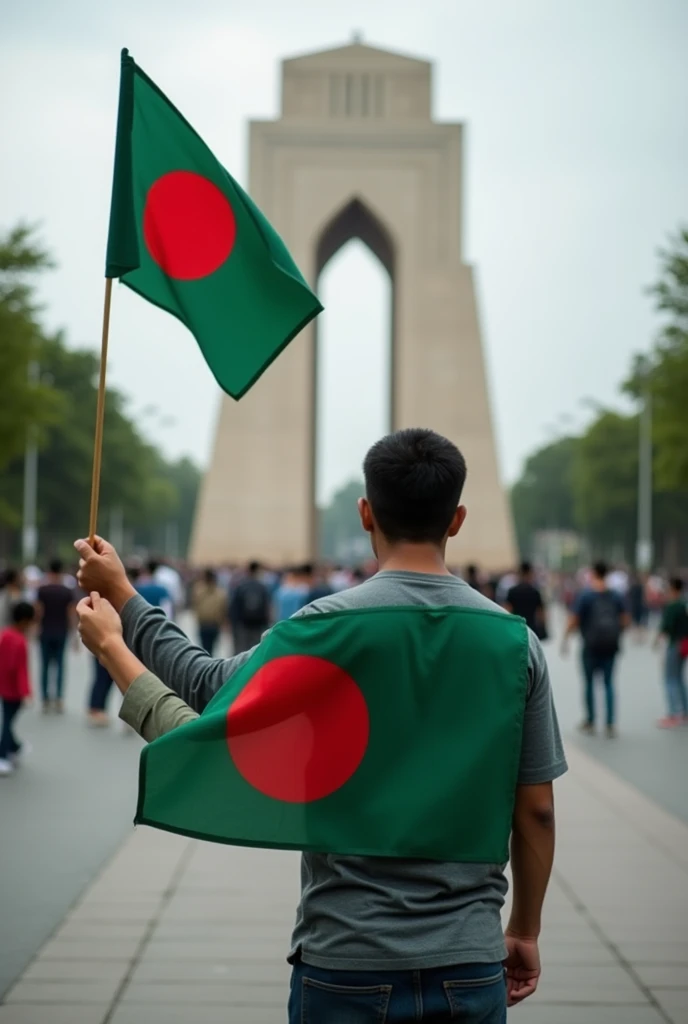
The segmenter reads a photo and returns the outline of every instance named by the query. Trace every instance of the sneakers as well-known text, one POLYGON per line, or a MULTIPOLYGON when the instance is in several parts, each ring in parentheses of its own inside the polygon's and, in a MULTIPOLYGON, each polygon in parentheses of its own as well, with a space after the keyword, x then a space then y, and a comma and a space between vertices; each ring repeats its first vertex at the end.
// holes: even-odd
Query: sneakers
POLYGON ((606 734, 607 738, 612 739, 617 737, 617 731, 616 726, 612 725, 608 725, 606 728, 606 734))
POLYGON ((94 710, 88 712, 87 718, 89 726, 97 728, 100 727, 107 727, 110 723, 109 715, 103 711, 94 710))
POLYGON ((12 774, 14 770, 14 766, 9 760, 2 758, 0 761, 0 777, 4 776, 8 776, 12 774))
POLYGON ((665 716, 657 721, 657 727, 663 729, 671 729, 679 727, 686 721, 680 716, 665 716))
POLYGON ((587 721, 583 721, 578 727, 579 731, 586 734, 591 735, 595 734, 595 727, 593 723, 587 721))
POLYGON ((63 714, 65 710, 64 704, 63 700, 59 699, 53 702, 53 709, 56 714, 63 714))

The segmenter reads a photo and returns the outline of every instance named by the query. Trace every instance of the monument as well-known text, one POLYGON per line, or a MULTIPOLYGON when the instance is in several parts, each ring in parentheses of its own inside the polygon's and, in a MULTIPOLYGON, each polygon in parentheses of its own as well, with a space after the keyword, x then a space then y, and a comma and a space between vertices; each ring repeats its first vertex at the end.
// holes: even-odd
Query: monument
MULTIPOLYGON (((327 261, 352 238, 360 238, 382 262, 392 281, 391 427, 428 426, 454 440, 465 454, 469 470, 465 496, 470 515, 449 553, 449 564, 477 563, 495 570, 513 565, 515 550, 508 499, 501 485, 491 419, 472 269, 462 257, 462 125, 434 122, 431 109, 432 64, 355 42, 348 45, 287 60, 282 64, 282 111, 276 121, 253 121, 250 126, 249 192, 282 236, 303 273, 315 286, 327 261)), ((242 562, 255 556, 275 565, 302 562, 317 555, 317 518, 315 504, 315 429, 317 321, 300 333, 241 402, 223 397, 211 462, 201 488, 190 553, 193 563, 242 562)))

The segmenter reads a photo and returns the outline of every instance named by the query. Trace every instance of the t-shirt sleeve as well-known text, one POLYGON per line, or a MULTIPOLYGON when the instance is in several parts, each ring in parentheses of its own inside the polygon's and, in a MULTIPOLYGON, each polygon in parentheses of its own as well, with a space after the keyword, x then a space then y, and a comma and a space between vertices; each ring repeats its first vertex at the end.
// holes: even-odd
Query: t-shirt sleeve
POLYGON ((525 710, 521 754, 518 778, 518 784, 538 784, 555 780, 568 771, 544 653, 538 639, 530 633, 529 665, 530 683, 525 710))

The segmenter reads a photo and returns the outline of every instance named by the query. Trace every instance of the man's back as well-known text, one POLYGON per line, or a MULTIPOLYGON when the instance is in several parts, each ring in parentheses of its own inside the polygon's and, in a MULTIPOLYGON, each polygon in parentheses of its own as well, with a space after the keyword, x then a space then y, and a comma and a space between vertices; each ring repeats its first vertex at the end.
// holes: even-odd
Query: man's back
POLYGON ((512 613, 524 618, 530 629, 537 631, 539 610, 544 606, 539 589, 533 584, 525 579, 508 589, 506 603, 512 613))
MULTIPOLYGON (((472 961, 486 963, 501 960, 505 954, 499 915, 507 888, 502 864, 469 864, 304 854, 302 861, 302 894, 291 952, 313 966, 335 969, 379 969, 402 970, 472 961)), ((454 605, 493 610, 497 607, 461 580, 451 576, 404 572, 382 572, 357 588, 335 594, 303 609, 300 615, 351 608, 410 605, 448 606, 454 605)), ((529 685, 519 783, 533 784, 554 779, 566 769, 543 653, 535 637, 530 638, 529 685)))
POLYGON ((74 592, 62 583, 56 582, 50 582, 39 587, 37 594, 37 600, 41 607, 41 634, 45 637, 61 638, 67 635, 69 628, 69 610, 74 602, 74 592))

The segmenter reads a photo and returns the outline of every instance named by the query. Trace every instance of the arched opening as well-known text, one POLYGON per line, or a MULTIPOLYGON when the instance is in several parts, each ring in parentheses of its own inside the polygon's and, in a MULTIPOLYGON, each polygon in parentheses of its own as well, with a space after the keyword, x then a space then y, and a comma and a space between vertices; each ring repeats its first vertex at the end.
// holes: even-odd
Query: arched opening
POLYGON ((360 479, 362 457, 371 443, 393 425, 394 335, 394 246, 388 231, 364 203, 355 198, 343 207, 323 230, 316 251, 316 282, 326 310, 316 322, 314 370, 314 443, 312 477, 313 514, 312 550, 322 556, 324 539, 322 512, 337 491, 352 480, 360 479))

